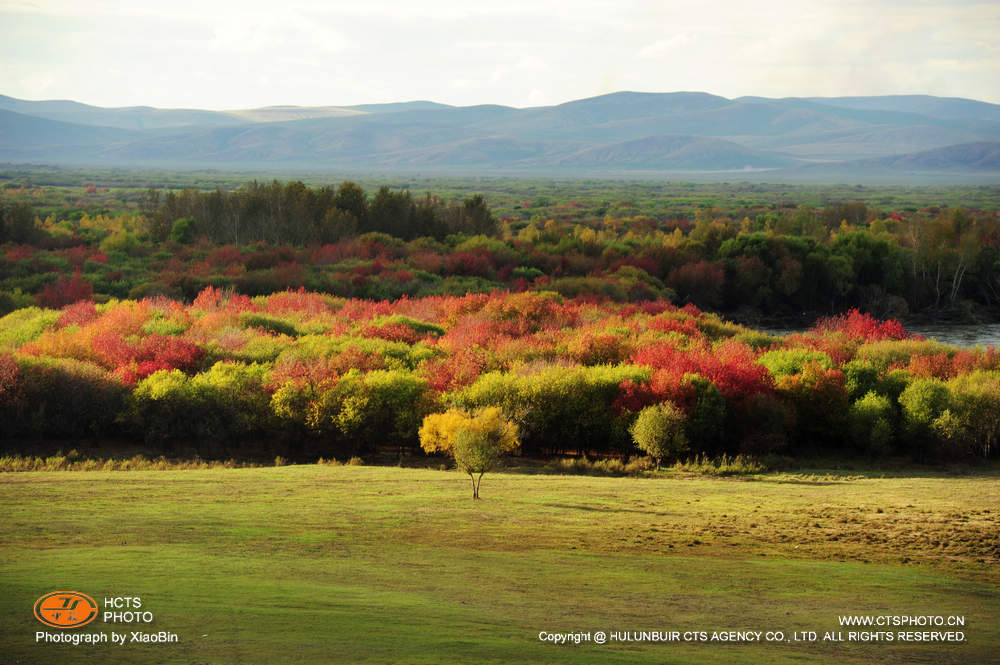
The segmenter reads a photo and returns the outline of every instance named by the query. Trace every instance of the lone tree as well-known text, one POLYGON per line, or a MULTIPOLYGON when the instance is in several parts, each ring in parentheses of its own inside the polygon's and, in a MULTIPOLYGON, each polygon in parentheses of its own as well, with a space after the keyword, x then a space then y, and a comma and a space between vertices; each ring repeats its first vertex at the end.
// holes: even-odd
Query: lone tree
POLYGON ((443 452, 452 456, 458 467, 470 475, 473 489, 473 499, 479 499, 479 488, 483 474, 495 467, 501 456, 517 449, 520 445, 518 429, 516 425, 505 418, 502 411, 495 407, 486 407, 471 413, 455 409, 425 417, 419 435, 422 448, 428 453, 443 452))
POLYGON ((670 401, 643 408, 630 430, 636 445, 654 459, 658 469, 663 458, 676 456, 688 449, 688 442, 684 430, 686 418, 685 413, 670 401))

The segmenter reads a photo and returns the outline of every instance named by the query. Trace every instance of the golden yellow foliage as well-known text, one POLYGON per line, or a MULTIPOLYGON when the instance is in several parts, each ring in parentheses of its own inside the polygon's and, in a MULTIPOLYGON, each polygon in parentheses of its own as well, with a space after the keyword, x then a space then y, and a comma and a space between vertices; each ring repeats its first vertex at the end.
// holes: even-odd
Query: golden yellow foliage
POLYGON ((518 428, 515 424, 506 419, 501 409, 496 407, 485 407, 471 413, 458 409, 451 409, 443 413, 431 414, 425 417, 419 432, 420 445, 427 453, 440 452, 451 454, 456 437, 462 432, 481 434, 495 444, 500 454, 515 451, 520 445, 518 428))
POLYGON ((455 436, 470 419, 464 411, 452 409, 444 413, 434 413, 425 417, 418 433, 421 446, 428 453, 440 452, 449 453, 455 436))

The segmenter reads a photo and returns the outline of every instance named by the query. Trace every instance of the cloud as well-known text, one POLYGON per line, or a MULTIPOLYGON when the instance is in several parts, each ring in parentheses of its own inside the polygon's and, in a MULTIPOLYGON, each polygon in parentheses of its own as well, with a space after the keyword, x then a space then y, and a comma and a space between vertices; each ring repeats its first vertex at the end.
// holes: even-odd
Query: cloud
POLYGON ((638 56, 644 58, 659 58, 673 54, 678 50, 694 43, 694 38, 687 34, 678 34, 670 37, 658 40, 645 46, 638 52, 638 56))
POLYGON ((615 89, 660 91, 700 90, 731 97, 749 94, 772 96, 848 95, 917 92, 1000 100, 1000 2, 929 3, 918 0, 775 1, 765 2, 677 0, 667 3, 594 0, 480 0, 476 2, 375 0, 360 2, 313 0, 132 1, 0 0, 0 71, 5 73, 2 93, 17 96, 48 95, 110 105, 143 103, 227 108, 274 104, 345 104, 422 98, 457 104, 492 103, 530 105, 557 103, 615 89))
POLYGON ((277 54, 285 51, 310 52, 321 54, 341 53, 351 47, 351 41, 339 30, 329 25, 309 20, 297 12, 292 12, 276 17, 263 15, 242 14, 214 27, 210 48, 226 52, 246 54, 266 52, 277 54))

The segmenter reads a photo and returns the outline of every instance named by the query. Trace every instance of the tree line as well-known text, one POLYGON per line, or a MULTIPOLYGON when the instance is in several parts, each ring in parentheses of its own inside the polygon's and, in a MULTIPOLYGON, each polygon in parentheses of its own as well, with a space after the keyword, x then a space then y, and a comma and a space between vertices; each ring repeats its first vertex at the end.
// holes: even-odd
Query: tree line
POLYGON ((384 185, 371 197, 357 184, 347 181, 335 188, 331 186, 311 188, 298 181, 282 184, 275 180, 269 184, 254 181, 234 191, 186 189, 165 193, 151 188, 140 197, 139 206, 146 222, 144 232, 155 241, 189 242, 199 237, 207 237, 212 243, 240 245, 262 242, 278 245, 301 245, 333 243, 345 238, 371 232, 382 232, 406 240, 424 236, 442 239, 451 233, 496 234, 497 224, 483 195, 474 195, 462 201, 446 201, 430 193, 415 199, 409 190, 394 191, 384 185))

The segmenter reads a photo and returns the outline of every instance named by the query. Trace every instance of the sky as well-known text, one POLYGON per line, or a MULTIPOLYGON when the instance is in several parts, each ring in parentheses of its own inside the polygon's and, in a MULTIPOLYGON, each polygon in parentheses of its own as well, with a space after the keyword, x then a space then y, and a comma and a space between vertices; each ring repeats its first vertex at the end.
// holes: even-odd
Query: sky
POLYGON ((101 106, 147 105, 165 108, 237 109, 273 105, 346 105, 427 99, 453 105, 498 104, 520 107, 547 105, 623 90, 654 92, 701 91, 732 98, 748 94, 769 97, 929 94, 1000 102, 1000 2, 891 0, 688 1, 568 0, 363 0, 345 3, 338 0, 171 0, 167 2, 96 0, 0 0, 0 94, 26 99, 69 99, 101 106))

